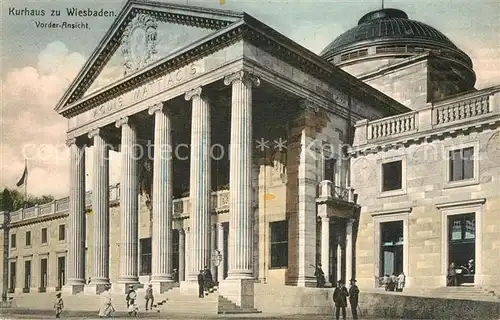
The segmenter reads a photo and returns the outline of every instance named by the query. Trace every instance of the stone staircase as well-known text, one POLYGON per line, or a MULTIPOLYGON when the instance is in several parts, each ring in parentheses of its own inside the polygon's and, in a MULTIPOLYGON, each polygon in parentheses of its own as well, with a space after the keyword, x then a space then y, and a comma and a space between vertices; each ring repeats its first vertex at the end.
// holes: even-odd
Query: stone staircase
MULTIPOLYGON (((206 294, 204 298, 200 298, 195 295, 189 295, 181 294, 179 286, 175 286, 160 295, 155 294, 154 308, 153 312, 157 311, 163 314, 196 315, 210 315, 214 316, 219 314, 261 313, 255 309, 242 308, 233 303, 229 300, 222 296, 216 291, 206 294)), ((14 296, 9 307, 26 310, 52 310, 55 298, 55 293, 27 293, 14 296)), ((74 296, 65 296, 63 293, 63 299, 66 310, 87 312, 97 314, 100 304, 100 296, 81 293, 74 296)), ((117 313, 127 313, 127 308, 124 294, 117 294, 112 292, 112 303, 117 313)), ((145 312, 144 289, 138 289, 138 305, 140 314, 145 312)))
POLYGON ((500 297, 495 295, 493 291, 489 290, 479 287, 475 287, 471 285, 461 285, 463 286, 449 287, 442 287, 428 290, 427 293, 435 297, 454 299, 456 299, 486 301, 500 302, 500 297))

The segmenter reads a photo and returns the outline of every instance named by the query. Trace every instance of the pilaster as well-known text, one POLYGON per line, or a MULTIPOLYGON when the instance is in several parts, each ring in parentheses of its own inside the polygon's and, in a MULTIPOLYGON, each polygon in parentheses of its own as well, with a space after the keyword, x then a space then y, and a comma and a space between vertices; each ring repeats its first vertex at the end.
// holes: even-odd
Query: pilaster
POLYGON ((345 242, 346 249, 346 277, 345 279, 346 283, 352 279, 353 263, 352 265, 353 259, 353 224, 354 220, 353 219, 349 219, 346 224, 346 244, 345 242))
POLYGON ((179 251, 178 249, 179 255, 179 269, 178 267, 179 282, 184 281, 185 281, 185 233, 184 229, 179 229, 179 251))
POLYGON ((217 278, 219 283, 224 280, 224 230, 224 226, 222 223, 218 223, 217 226, 218 235, 217 236, 217 248, 219 252, 222 256, 222 259, 218 267, 217 278))

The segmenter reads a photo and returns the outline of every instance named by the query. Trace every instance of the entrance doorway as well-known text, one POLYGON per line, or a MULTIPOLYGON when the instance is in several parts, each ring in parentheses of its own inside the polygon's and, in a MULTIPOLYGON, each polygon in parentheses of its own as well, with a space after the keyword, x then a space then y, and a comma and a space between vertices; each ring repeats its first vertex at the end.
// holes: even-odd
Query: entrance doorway
POLYGON ((58 285, 57 290, 61 290, 65 283, 65 258, 63 255, 62 257, 58 257, 57 261, 58 263, 58 274, 57 272, 58 277, 57 281, 58 285))
POLYGON ((47 264, 48 259, 46 258, 42 258, 40 261, 40 285, 39 292, 46 292, 47 284, 47 280, 48 262, 47 264))
POLYGON ((469 214, 456 215, 448 216, 448 264, 454 263, 459 283, 474 283, 475 269, 475 216, 474 212, 469 214))
POLYGON ((380 223, 381 237, 380 260, 380 266, 379 268, 380 272, 379 276, 383 277, 386 275, 399 275, 403 270, 403 221, 393 221, 389 222, 380 223))
POLYGON ((26 262, 25 260, 24 270, 25 268, 24 279, 24 285, 23 292, 25 293, 29 292, 31 284, 31 260, 27 260, 26 262))

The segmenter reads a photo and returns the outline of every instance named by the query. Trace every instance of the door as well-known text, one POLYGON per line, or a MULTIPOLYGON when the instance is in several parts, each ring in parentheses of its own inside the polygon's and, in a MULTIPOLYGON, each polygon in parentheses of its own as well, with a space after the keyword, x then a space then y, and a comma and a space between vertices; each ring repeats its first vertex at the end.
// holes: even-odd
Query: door
POLYGON ((391 222, 380 223, 381 238, 379 277, 395 275, 399 275, 403 270, 403 221, 391 221, 391 222))
POLYGON ((10 263, 10 277, 9 292, 12 293, 13 293, 15 288, 16 288, 16 270, 17 266, 15 261, 11 262, 10 263))
POLYGON ((40 261, 40 292, 44 292, 46 291, 47 283, 47 275, 48 267, 47 258, 42 258, 40 261))
POLYGON ((448 216, 448 264, 454 263, 459 283, 474 283, 475 269, 475 216, 474 212, 469 214, 448 216))
POLYGON ((31 260, 27 260, 26 262, 25 260, 25 269, 24 288, 24 292, 29 292, 29 288, 31 287, 31 260))
POLYGON ((61 290, 65 283, 65 257, 58 257, 58 290, 61 290))

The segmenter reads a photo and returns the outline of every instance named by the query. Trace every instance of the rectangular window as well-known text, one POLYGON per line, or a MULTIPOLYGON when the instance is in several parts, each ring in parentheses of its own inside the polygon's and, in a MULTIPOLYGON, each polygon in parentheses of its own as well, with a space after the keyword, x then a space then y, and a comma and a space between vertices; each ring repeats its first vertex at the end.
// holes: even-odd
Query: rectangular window
POLYGON ((145 239, 140 239, 140 274, 143 275, 147 275, 151 274, 152 270, 152 243, 151 238, 143 238, 145 239))
POLYGON ((11 246, 12 250, 14 248, 16 248, 16 234, 11 234, 11 246))
POLYGON ((25 239, 25 245, 27 246, 31 246, 31 231, 26 231, 25 236, 26 236, 25 239))
POLYGON ((402 162, 400 159, 399 161, 389 162, 382 164, 382 192, 387 191, 398 190, 402 189, 402 162))
POLYGON ((42 228, 41 233, 41 243, 43 244, 47 243, 47 228, 42 228))
POLYGON ((25 263, 25 270, 24 287, 22 288, 27 289, 23 292, 29 292, 29 288, 31 287, 31 260, 26 260, 25 263))
POLYGON ((474 178, 474 150, 473 146, 468 148, 450 151, 449 180, 454 181, 465 180, 474 178))
POLYGON ((60 241, 65 240, 65 225, 59 225, 59 239, 60 241))
POLYGON ((271 253, 271 259, 270 268, 284 268, 288 267, 288 220, 287 220, 270 223, 270 229, 271 237, 270 241, 271 253))
POLYGON ((11 262, 10 263, 10 270, 9 285, 10 293, 13 293, 16 286, 16 263, 17 262, 13 261, 11 262))
POLYGON ((336 159, 325 159, 324 166, 325 170, 324 171, 324 180, 327 180, 331 181, 334 186, 336 182, 335 179, 336 159))

